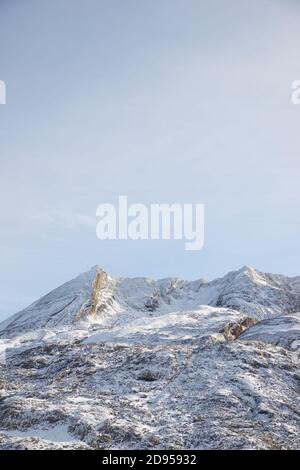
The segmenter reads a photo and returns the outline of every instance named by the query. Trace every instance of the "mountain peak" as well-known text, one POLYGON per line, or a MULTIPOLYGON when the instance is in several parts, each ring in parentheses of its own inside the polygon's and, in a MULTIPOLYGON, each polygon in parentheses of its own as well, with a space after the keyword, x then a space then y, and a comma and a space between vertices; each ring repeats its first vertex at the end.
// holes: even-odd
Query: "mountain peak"
POLYGON ((248 265, 245 265, 241 267, 238 271, 239 272, 251 273, 255 272, 256 274, 257 270, 252 267, 248 265))

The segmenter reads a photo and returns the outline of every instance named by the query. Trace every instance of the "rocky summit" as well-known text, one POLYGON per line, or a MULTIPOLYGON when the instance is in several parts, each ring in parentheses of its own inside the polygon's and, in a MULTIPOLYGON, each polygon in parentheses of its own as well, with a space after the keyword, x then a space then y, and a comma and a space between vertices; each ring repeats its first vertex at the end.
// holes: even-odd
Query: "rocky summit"
POLYGON ((300 374, 299 365, 300 339, 300 277, 293 278, 264 273, 247 266, 208 283, 202 279, 190 282, 175 278, 156 280, 144 278, 112 278, 98 266, 59 287, 0 325, 0 449, 296 449, 300 448, 299 407, 300 374))

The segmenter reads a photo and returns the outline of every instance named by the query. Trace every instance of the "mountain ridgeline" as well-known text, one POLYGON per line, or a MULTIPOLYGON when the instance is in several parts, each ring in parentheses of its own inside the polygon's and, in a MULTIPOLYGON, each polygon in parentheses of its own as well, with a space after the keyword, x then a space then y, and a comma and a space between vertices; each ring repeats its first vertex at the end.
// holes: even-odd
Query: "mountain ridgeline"
POLYGON ((22 311, 0 324, 0 336, 24 332, 39 328, 55 327, 61 325, 73 324, 79 321, 100 322, 106 317, 115 313, 147 311, 156 315, 179 310, 194 310, 204 305, 215 307, 228 308, 261 320, 284 314, 297 312, 300 308, 300 277, 291 278, 280 275, 263 273, 246 266, 236 271, 231 272, 222 277, 209 282, 200 279, 190 282, 175 278, 156 280, 145 278, 112 278, 99 267, 95 266, 89 271, 64 284, 43 297, 22 311))

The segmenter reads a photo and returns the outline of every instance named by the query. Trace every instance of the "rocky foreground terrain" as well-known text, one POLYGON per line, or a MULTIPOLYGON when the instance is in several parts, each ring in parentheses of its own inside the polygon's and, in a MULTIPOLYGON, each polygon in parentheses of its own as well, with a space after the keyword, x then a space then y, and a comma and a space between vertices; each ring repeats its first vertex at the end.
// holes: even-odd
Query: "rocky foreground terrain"
POLYGON ((300 279, 262 273, 247 267, 210 282, 200 280, 189 282, 177 279, 151 280, 143 278, 129 279, 112 278, 99 268, 95 267, 45 296, 21 312, 0 324, 0 449, 281 449, 300 449, 299 417, 300 290, 300 279))

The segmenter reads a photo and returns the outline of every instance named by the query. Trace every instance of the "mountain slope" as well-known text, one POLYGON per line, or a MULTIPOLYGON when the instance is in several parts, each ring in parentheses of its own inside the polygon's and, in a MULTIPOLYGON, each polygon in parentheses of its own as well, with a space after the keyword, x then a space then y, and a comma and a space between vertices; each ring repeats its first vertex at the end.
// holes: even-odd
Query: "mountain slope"
POLYGON ((191 282, 175 279, 152 280, 145 278, 126 279, 109 277, 102 269, 96 267, 63 285, 0 325, 0 449, 97 449, 106 448, 137 449, 297 449, 300 445, 299 417, 300 343, 299 279, 262 273, 246 267, 210 282, 200 280, 191 282))
POLYGON ((96 266, 89 271, 80 275, 76 278, 64 284, 38 300, 22 311, 17 313, 0 324, 0 334, 14 334, 23 331, 27 331, 43 327, 52 327, 56 325, 61 325, 71 323, 75 317, 82 304, 90 298, 92 290, 92 284, 98 269, 96 266))

